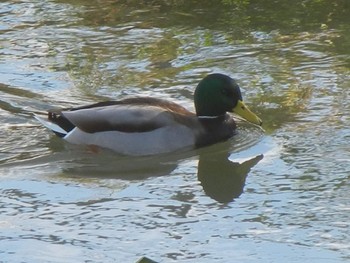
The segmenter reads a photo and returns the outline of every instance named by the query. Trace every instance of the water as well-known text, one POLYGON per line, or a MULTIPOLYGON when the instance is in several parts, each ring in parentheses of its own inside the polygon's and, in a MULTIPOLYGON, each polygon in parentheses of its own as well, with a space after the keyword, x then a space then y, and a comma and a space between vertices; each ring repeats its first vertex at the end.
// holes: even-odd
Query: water
POLYGON ((135 262, 144 255, 161 262, 348 262, 350 258, 349 219, 350 215, 349 166, 350 109, 348 105, 350 78, 348 1, 295 1, 281 1, 277 7, 266 1, 223 1, 214 5, 212 1, 178 1, 171 4, 167 1, 154 1, 150 4, 137 1, 4 1, 0 3, 0 120, 2 124, 0 131, 0 262, 135 262), (212 72, 222 72, 236 78, 242 89, 245 101, 264 121, 264 131, 240 121, 239 135, 229 141, 198 150, 153 157, 132 158, 113 154, 107 151, 98 153, 64 143, 44 129, 32 118, 32 114, 54 107, 67 107, 135 95, 149 95, 174 100, 191 109, 193 88, 203 76, 212 72))

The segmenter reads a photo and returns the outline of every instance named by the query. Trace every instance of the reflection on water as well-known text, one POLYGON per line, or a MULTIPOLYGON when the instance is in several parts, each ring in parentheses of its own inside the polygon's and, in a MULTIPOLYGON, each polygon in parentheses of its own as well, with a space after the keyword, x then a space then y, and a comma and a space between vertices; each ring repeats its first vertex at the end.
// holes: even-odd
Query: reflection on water
POLYGON ((242 194, 246 178, 251 168, 257 164, 264 156, 261 155, 241 163, 237 163, 233 162, 228 159, 229 154, 223 153, 218 153, 220 154, 205 156, 200 156, 198 164, 198 179, 201 183, 206 194, 219 202, 225 203, 231 201, 235 198, 238 198, 242 194))
POLYGON ((0 123, 0 254, 3 262, 135 262, 144 255, 160 262, 346 262, 350 259, 349 232, 349 142, 350 29, 348 21, 349 5, 347 0, 331 1, 279 1, 278 5, 269 1, 128 1, 10 1, 0 2, 0 123), (202 77, 210 72, 223 72, 237 79, 247 103, 263 119, 265 132, 239 121, 239 134, 227 142, 194 151, 144 158, 133 158, 102 152, 97 154, 63 143, 37 124, 31 114, 53 107, 65 107, 136 95, 156 96, 178 102, 191 110, 193 89, 202 77))
MULTIPOLYGON (((198 159, 197 172, 198 179, 207 195, 217 201, 223 203, 231 202, 234 198, 238 198, 242 193, 246 178, 250 170, 264 157, 260 155, 241 162, 235 162, 230 160, 231 151, 230 146, 232 147, 230 143, 223 143, 221 148, 217 150, 202 149, 197 152, 187 152, 175 154, 169 154, 164 156, 136 157, 117 156, 108 152, 99 154, 89 153, 82 155, 80 159, 77 158, 76 152, 71 156, 78 165, 68 166, 63 169, 65 177, 72 178, 91 178, 133 180, 144 180, 150 177, 166 176, 172 173, 176 169, 181 169, 181 160, 192 159, 198 159)), ((69 159, 66 153, 62 158, 69 159)))

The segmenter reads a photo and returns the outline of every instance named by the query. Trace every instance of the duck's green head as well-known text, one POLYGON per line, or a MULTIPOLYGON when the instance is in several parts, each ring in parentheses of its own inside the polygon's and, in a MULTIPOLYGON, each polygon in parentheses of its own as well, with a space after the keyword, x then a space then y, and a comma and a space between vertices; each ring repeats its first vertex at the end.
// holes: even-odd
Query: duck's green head
POLYGON ((216 74, 211 74, 202 79, 196 88, 194 95, 194 100, 196 111, 197 116, 208 117, 222 116, 227 112, 234 112, 248 121, 261 126, 262 122, 261 119, 252 112, 249 109, 243 102, 241 92, 239 87, 235 81, 231 78, 223 74, 214 73, 216 74))

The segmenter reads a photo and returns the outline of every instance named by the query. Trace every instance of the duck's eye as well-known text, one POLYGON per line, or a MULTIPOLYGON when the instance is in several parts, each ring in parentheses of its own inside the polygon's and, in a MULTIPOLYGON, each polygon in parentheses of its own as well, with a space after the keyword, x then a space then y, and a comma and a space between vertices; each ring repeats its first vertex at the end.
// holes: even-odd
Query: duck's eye
POLYGON ((226 89, 222 89, 221 92, 223 95, 228 96, 230 95, 230 92, 226 89))

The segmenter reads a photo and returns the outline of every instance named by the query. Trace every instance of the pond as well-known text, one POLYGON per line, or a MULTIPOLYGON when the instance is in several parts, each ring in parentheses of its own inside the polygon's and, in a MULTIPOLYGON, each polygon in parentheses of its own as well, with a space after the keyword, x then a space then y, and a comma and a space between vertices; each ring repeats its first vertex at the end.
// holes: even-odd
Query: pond
POLYGON ((9 0, 0 2, 0 121, 0 253, 2 262, 135 262, 144 255, 158 262, 348 262, 350 258, 350 107, 348 102, 350 97, 350 4, 348 0, 270 1, 187 1, 155 0, 151 1, 85 0, 9 0), (134 157, 122 156, 106 151, 96 152, 69 144, 51 134, 34 119, 32 115, 53 108, 76 106, 110 99, 114 100, 130 96, 152 96, 172 100, 193 111, 193 91, 200 79, 212 72, 224 73, 236 79, 241 88, 245 102, 264 122, 262 129, 238 120, 238 134, 230 140, 194 151, 184 151, 158 156, 134 157))

